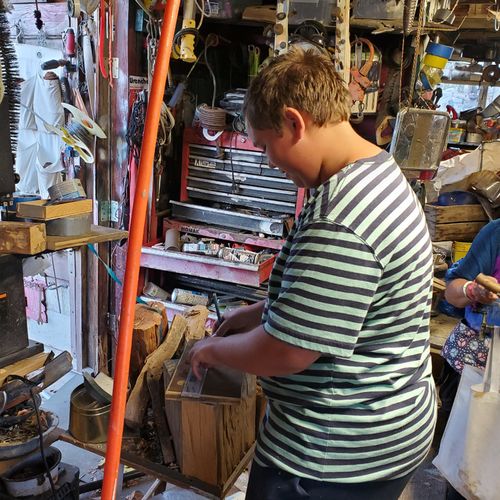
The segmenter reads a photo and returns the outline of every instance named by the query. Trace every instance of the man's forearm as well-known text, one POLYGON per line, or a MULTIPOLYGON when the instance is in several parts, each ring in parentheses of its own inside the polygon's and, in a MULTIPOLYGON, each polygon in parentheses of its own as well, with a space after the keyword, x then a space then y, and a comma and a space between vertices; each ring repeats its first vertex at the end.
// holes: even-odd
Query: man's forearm
POLYGON ((213 359, 215 364, 222 364, 241 371, 261 376, 272 376, 287 375, 302 371, 319 357, 319 353, 290 345, 275 338, 265 332, 261 325, 255 329, 245 334, 236 334, 229 337, 222 338, 211 346, 213 359))

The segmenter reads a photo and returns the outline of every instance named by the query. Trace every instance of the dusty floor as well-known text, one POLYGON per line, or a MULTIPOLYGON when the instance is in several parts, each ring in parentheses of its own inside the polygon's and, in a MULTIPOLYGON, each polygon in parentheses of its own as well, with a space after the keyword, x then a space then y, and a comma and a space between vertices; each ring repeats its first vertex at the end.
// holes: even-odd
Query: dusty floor
MULTIPOLYGON (((437 470, 431 463, 436 451, 433 447, 426 460, 419 468, 404 491, 399 500, 445 500, 446 483, 437 470)), ((80 479, 83 484, 102 479, 103 475, 103 459, 99 456, 63 442, 54 443, 62 452, 63 462, 78 466, 80 470, 80 479)), ((74 374, 69 374, 45 395, 43 406, 57 414, 59 418, 59 426, 64 429, 68 429, 69 421, 69 403, 71 391, 82 382, 82 376, 74 374)), ((143 494, 148 491, 155 478, 145 477, 125 484, 120 499, 132 499, 135 491, 143 494)), ((167 486, 167 492, 151 497, 157 499, 180 500, 192 500, 205 498, 196 493, 173 486, 167 486)), ((246 488, 247 473, 244 473, 237 481, 227 500, 244 500, 244 492, 246 488)), ((100 499, 100 490, 83 494, 80 499, 100 499)), ((140 493, 135 498, 141 498, 140 493)))

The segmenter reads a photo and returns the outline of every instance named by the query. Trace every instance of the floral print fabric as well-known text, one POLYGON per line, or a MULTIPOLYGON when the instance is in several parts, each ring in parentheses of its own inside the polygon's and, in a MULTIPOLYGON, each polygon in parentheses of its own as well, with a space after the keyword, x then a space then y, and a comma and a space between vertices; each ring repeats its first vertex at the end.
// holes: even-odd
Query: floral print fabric
POLYGON ((480 337, 479 333, 472 329, 462 322, 460 322, 454 328, 448 337, 442 349, 442 355, 454 370, 461 373, 466 364, 476 367, 485 368, 491 340, 489 336, 480 337))

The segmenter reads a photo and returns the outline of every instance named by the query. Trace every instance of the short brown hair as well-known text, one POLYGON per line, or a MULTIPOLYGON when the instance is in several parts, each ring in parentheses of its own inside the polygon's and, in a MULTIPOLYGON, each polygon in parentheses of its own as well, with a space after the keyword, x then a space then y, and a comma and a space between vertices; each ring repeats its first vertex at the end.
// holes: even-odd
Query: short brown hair
POLYGON ((321 126, 331 123, 338 123, 349 119, 352 100, 343 79, 337 71, 330 57, 315 50, 304 50, 297 48, 291 48, 288 52, 273 59, 252 81, 247 92, 243 108, 244 115, 252 127, 259 130, 274 129, 281 132, 284 108, 288 106, 308 113, 316 126, 321 126))

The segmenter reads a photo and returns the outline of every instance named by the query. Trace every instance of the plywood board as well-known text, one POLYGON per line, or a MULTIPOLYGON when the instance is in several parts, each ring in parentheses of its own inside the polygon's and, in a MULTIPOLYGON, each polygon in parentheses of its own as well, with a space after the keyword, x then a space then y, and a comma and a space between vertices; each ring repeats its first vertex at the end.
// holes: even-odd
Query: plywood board
POLYGON ((120 240, 128 237, 128 232, 126 231, 95 225, 91 225, 91 232, 85 235, 75 236, 47 236, 47 249, 56 251, 68 248, 83 246, 89 243, 97 243, 120 240))
POLYGON ((47 205, 49 200, 38 200, 27 202, 21 202, 17 204, 17 217, 41 220, 50 220, 89 213, 93 212, 93 201, 89 199, 84 200, 80 200, 52 205, 47 205))
POLYGON ((14 254, 33 255, 42 252, 46 249, 46 235, 45 224, 40 223, 20 222, 14 222, 0 221, 0 253, 9 254, 14 254))

